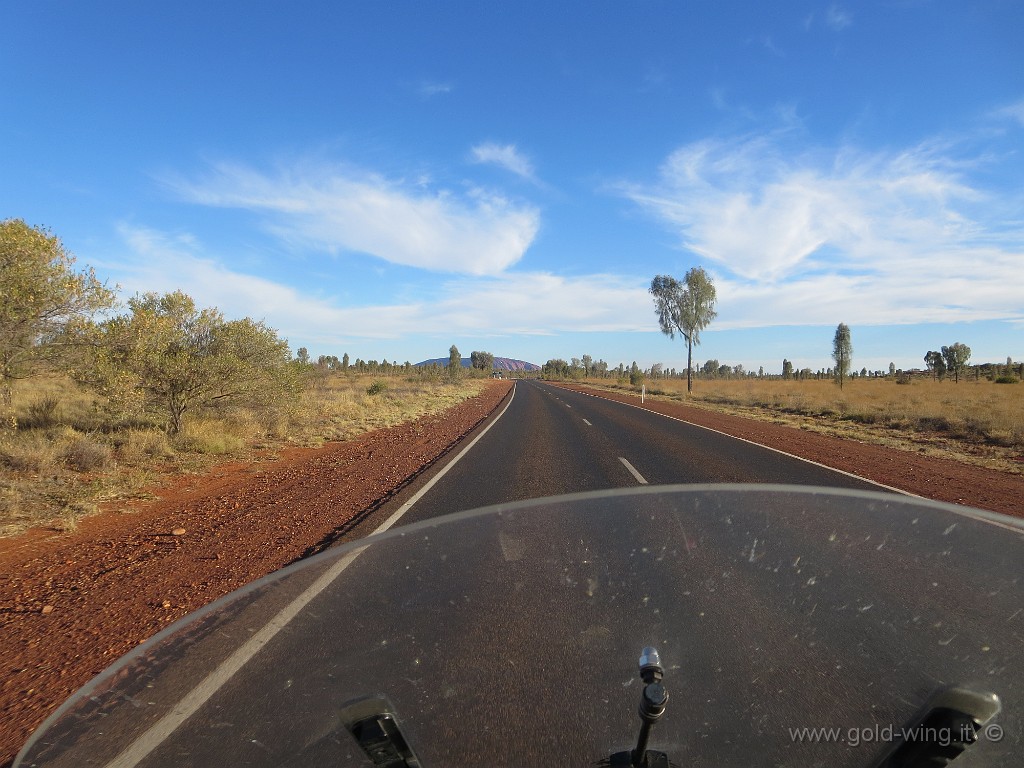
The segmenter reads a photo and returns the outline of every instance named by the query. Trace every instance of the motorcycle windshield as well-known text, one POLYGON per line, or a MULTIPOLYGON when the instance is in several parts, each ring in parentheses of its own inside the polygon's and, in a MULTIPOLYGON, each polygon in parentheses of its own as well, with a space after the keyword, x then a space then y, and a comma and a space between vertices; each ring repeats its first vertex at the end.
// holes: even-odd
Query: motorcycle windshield
POLYGON ((592 493, 499 506, 400 528, 338 548, 272 575, 182 620, 125 657, 82 689, 40 728, 15 762, 19 766, 373 766, 342 721, 352 700, 385 697, 420 765, 594 765, 635 744, 639 727, 637 657, 646 645, 659 649, 670 701, 649 742, 680 766, 875 766, 936 691, 954 685, 998 695, 1004 707, 955 765, 1010 765, 1022 751, 1024 612, 1022 526, 1007 517, 895 495, 772 487, 689 486, 592 493))

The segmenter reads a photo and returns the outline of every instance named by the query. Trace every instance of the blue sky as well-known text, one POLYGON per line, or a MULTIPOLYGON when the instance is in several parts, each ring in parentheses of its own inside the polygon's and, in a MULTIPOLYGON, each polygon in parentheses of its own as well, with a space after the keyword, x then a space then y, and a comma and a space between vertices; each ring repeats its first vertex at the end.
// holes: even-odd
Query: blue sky
POLYGON ((652 276, 704 266, 719 289, 718 316, 694 356, 778 372, 785 356, 799 367, 827 368, 835 325, 851 325, 855 368, 921 367, 924 352, 958 340, 972 347, 975 362, 1024 358, 1024 9, 1018 0, 842 2, 421 2, 163 3, 15 0, 5 4, 0 69, 0 218, 16 217, 52 229, 75 255, 128 297, 138 291, 186 290, 201 305, 263 320, 310 353, 403 361, 445 356, 450 345, 538 362, 587 354, 609 361, 683 368, 686 348, 659 333, 648 288, 652 276))

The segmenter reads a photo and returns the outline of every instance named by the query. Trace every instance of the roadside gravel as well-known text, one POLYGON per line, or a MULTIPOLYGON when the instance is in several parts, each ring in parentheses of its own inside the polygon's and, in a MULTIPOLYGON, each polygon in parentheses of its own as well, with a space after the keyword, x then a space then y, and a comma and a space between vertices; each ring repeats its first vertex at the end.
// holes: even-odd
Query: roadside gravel
MULTIPOLYGON (((66 697, 117 658, 180 617, 264 575, 326 547, 345 536, 496 410, 511 389, 510 381, 490 381, 482 394, 440 414, 317 449, 292 449, 273 462, 222 465, 208 475, 183 478, 171 486, 154 490, 161 498, 137 505, 130 514, 109 512, 84 520, 73 534, 38 529, 0 542, 0 768, 8 766, 28 736, 66 697)), ((1021 476, 681 405, 650 400, 642 407, 771 447, 925 497, 1021 516, 1024 482, 1021 476)), ((578 390, 639 406, 637 397, 573 386, 578 390)))
POLYGON ((129 513, 106 512, 84 520, 73 534, 37 529, 0 542, 0 766, 8 766, 33 730, 69 695, 119 657, 178 618, 250 582, 332 544, 453 447, 503 401, 513 382, 496 380, 489 382, 482 393, 442 413, 317 449, 290 449, 274 462, 223 464, 207 475, 186 477, 168 487, 153 489, 159 500, 141 504, 129 513))

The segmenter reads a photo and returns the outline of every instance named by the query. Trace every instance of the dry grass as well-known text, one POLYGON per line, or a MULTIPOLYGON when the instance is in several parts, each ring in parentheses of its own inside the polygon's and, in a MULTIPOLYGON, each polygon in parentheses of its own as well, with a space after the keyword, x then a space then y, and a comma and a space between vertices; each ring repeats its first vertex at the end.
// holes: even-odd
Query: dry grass
MULTIPOLYGON (((1024 447, 1024 385, 971 380, 958 382, 916 379, 904 385, 889 379, 862 379, 850 380, 842 390, 831 381, 746 379, 736 380, 694 380, 692 396, 687 397, 685 380, 661 379, 647 383, 647 392, 657 398, 683 400, 695 406, 778 422, 921 452, 923 446, 968 462, 1021 473, 1020 455, 1024 447)), ((639 390, 626 384, 611 384, 606 380, 591 383, 616 389, 639 390)))
POLYGON ((315 444, 327 440, 345 440, 367 431, 397 425, 430 413, 437 413, 479 393, 484 385, 482 379, 466 379, 457 383, 411 379, 350 376, 337 376, 329 379, 306 391, 302 405, 303 418, 293 437, 307 444, 315 444))
POLYGON ((485 382, 470 378, 456 384, 429 380, 335 375, 312 380, 298 404, 269 403, 257 409, 225 408, 191 414, 179 435, 169 436, 157 423, 114 424, 104 416, 103 403, 65 378, 44 377, 21 382, 13 394, 19 428, 0 432, 0 535, 11 535, 32 526, 47 525, 66 532, 74 529, 80 516, 96 511, 98 502, 146 495, 145 489, 169 475, 203 471, 224 458, 253 458, 289 444, 310 446, 333 440, 344 440, 372 429, 390 426, 448 408, 480 392, 485 382))

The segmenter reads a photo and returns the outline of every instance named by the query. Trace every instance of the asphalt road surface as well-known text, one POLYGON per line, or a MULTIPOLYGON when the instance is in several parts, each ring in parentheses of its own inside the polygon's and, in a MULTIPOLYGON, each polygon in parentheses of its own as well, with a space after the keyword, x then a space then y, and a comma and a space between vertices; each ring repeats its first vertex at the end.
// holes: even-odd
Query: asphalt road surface
POLYGON ((340 706, 353 698, 381 693, 390 700, 424 765, 594 765, 612 751, 628 747, 638 731, 636 658, 644 645, 658 646, 665 664, 670 707, 651 740, 680 766, 794 765, 870 766, 934 692, 954 683, 1002 696, 1001 732, 990 731, 956 766, 1011 764, 1022 748, 1024 674, 1016 660, 1024 641, 1024 582, 1021 533, 949 507, 902 497, 781 492, 772 485, 753 491, 669 492, 651 486, 672 483, 781 483, 861 490, 878 488, 855 478, 648 412, 534 382, 519 383, 507 409, 465 453, 419 483, 381 515, 407 509, 387 538, 350 556, 327 552, 274 587, 264 587, 150 656, 157 659, 121 673, 111 693, 95 693, 88 705, 102 709, 102 718, 70 718, 61 742, 71 743, 83 724, 98 723, 58 765, 142 765, 361 765, 352 742, 338 727, 340 706), (556 504, 465 515, 455 522, 436 524, 437 515, 540 496, 606 489, 556 504), (814 737, 800 728, 834 729, 814 737))
POLYGON ((768 483, 879 490, 876 484, 744 441, 642 409, 534 381, 518 381, 509 407, 482 439, 401 517, 402 525, 493 504, 586 491, 637 486, 643 484, 768 483))

